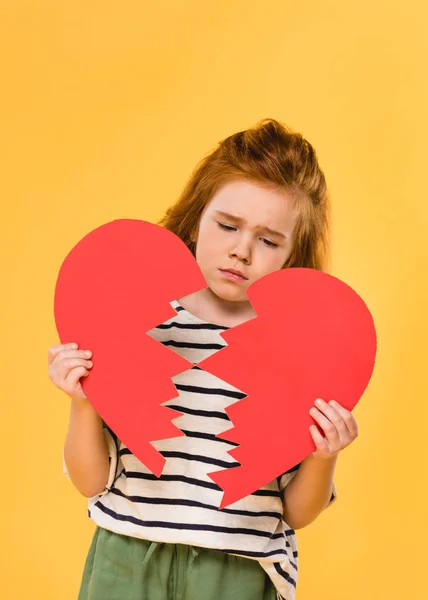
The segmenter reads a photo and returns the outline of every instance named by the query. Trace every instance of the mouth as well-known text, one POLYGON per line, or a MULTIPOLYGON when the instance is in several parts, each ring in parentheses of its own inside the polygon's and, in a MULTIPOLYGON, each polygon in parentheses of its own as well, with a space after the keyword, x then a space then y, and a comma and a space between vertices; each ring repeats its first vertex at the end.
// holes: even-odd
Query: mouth
POLYGON ((233 281, 238 281, 240 282, 247 281, 247 278, 238 271, 231 269, 233 270, 225 270, 219 269, 220 273, 225 277, 233 281))

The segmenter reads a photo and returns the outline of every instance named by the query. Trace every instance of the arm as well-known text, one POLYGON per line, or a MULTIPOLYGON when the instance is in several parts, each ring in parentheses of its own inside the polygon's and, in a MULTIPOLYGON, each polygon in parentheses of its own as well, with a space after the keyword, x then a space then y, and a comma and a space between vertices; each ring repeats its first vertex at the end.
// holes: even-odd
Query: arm
POLYGON ((87 497, 91 497, 102 492, 106 487, 109 475, 109 455, 107 443, 103 431, 103 422, 92 406, 86 399, 71 399, 69 428, 64 446, 64 459, 70 479, 81 494, 87 497))
POLYGON ((285 486, 283 503, 284 507, 283 516, 286 523, 294 529, 302 528, 314 521, 317 517, 330 503, 334 489, 333 477, 339 452, 355 440, 358 435, 358 429, 356 421, 352 413, 333 400, 328 403, 318 398, 310 411, 311 416, 315 419, 324 434, 324 437, 316 425, 311 425, 310 432, 316 446, 317 450, 305 459, 291 481, 285 486))
POLYGON ((286 523, 292 528, 296 530, 304 527, 314 521, 318 516, 329 504, 333 491, 333 478, 337 455, 328 459, 323 459, 310 455, 301 464, 297 472, 289 484, 285 487, 283 504, 284 504, 283 516, 286 523))
POLYGON ((107 492, 106 486, 113 480, 117 463, 116 448, 113 440, 111 444, 115 448, 110 448, 111 436, 105 434, 103 422, 90 403, 83 390, 80 378, 88 376, 93 364, 90 358, 93 354, 89 350, 79 350, 76 342, 51 346, 48 352, 48 374, 55 386, 65 392, 71 400, 69 427, 64 447, 63 458, 65 473, 83 496, 90 497, 107 492))

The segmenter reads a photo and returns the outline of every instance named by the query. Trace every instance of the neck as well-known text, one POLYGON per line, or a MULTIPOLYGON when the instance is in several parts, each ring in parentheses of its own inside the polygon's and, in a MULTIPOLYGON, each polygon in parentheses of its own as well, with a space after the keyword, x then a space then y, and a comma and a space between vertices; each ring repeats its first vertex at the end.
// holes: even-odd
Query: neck
POLYGON ((202 320, 229 327, 232 327, 251 319, 255 317, 256 314, 251 304, 248 300, 234 302, 225 300, 214 294, 210 288, 206 288, 177 300, 184 308, 202 320))

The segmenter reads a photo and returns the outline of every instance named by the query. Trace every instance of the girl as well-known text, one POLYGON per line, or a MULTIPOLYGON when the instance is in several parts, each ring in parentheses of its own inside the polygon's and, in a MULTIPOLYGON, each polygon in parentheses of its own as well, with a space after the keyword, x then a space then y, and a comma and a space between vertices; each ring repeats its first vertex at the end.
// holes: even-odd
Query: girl
POLYGON ((329 207, 325 179, 312 146, 300 135, 276 120, 265 119, 254 127, 227 137, 198 165, 177 202, 169 209, 159 224, 174 232, 192 251, 209 287, 171 303, 177 315, 147 333, 194 363, 192 368, 173 378, 178 396, 165 404, 184 413, 174 421, 186 436, 154 442, 156 448, 167 460, 161 478, 155 478, 102 421, 86 397, 78 380, 88 375, 92 366, 90 350, 79 349, 72 343, 49 348, 49 375, 54 383, 71 397, 70 424, 64 448, 65 470, 78 490, 88 498, 88 515, 97 525, 84 570, 78 600, 294 600, 297 580, 297 544, 295 530, 309 524, 338 497, 333 479, 338 453, 357 437, 357 425, 352 414, 337 403, 316 399, 310 413, 319 425, 309 428, 317 450, 293 468, 251 495, 220 511, 218 507, 222 493, 206 473, 238 465, 226 451, 234 445, 215 436, 231 426, 224 408, 246 396, 235 388, 198 368, 197 363, 226 345, 219 333, 256 316, 245 291, 255 280, 281 268, 303 267, 324 270, 328 261, 329 207))

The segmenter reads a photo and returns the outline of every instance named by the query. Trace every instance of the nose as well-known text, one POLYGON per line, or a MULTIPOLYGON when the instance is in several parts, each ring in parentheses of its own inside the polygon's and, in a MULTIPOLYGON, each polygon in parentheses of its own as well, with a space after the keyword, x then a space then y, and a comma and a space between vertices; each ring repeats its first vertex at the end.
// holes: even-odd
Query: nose
POLYGON ((229 252, 229 258, 237 258, 246 264, 250 264, 251 260, 251 255, 249 243, 245 244, 241 241, 234 249, 229 252))

